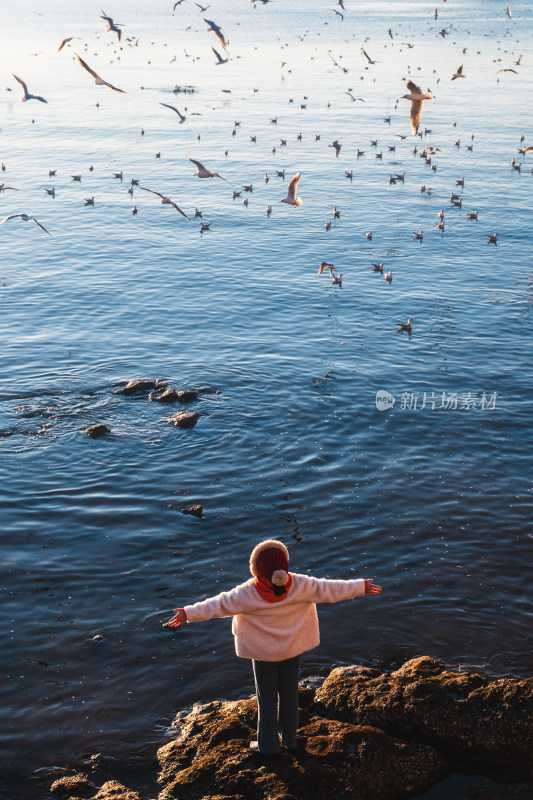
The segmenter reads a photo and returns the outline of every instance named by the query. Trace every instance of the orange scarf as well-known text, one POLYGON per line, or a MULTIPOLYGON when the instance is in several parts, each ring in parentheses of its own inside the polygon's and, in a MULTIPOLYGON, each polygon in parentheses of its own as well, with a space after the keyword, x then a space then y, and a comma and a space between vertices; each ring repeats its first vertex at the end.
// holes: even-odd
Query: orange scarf
POLYGON ((285 599, 292 585, 292 578, 289 572, 289 577, 287 583, 283 586, 276 586, 268 579, 260 577, 256 577, 254 581, 255 588, 263 599, 270 603, 276 603, 285 599))

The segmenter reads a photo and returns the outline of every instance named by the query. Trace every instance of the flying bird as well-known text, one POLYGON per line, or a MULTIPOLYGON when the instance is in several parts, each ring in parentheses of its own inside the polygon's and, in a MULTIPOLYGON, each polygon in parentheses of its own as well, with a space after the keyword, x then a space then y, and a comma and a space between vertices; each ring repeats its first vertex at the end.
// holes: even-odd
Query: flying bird
POLYGON ((122 32, 119 26, 120 24, 115 24, 112 18, 106 15, 104 11, 102 11, 101 18, 105 20, 108 24, 108 27, 106 28, 106 32, 113 32, 117 33, 118 41, 121 41, 122 32))
POLYGON ((199 162, 193 159, 189 158, 188 160, 190 161, 198 167, 198 171, 193 174, 201 178, 212 178, 214 177, 219 178, 229 183, 227 180, 218 174, 210 171, 203 165, 199 162))
POLYGON ((287 197, 279 201, 285 203, 292 205, 294 207, 298 207, 302 206, 302 201, 300 197, 297 197, 298 184, 300 177, 300 171, 291 179, 288 189, 287 197))
POLYGON ((114 86, 108 82, 102 79, 96 72, 92 70, 82 58, 77 54, 75 54, 78 61, 82 67, 94 77, 94 81, 96 85, 104 85, 115 91, 122 93, 125 93, 125 90, 122 90, 114 86))
POLYGON ((34 221, 43 231, 49 235, 51 235, 38 221, 37 219, 24 213, 18 214, 12 214, 4 218, 0 223, 2 225, 11 220, 17 218, 19 218, 26 222, 30 220, 34 221))
MULTIPOLYGON (((179 110, 175 107, 168 104, 162 103, 160 102, 159 104, 172 110, 178 115, 179 119, 179 120, 178 124, 182 124, 186 121, 187 117, 186 115, 181 114, 179 110)), ((195 115, 200 115, 199 112, 191 112, 188 116, 195 115)))
POLYGON ((185 219, 189 219, 187 215, 179 208, 177 204, 172 201, 169 197, 162 194, 156 191, 148 189, 144 187, 139 186, 138 188, 148 192, 152 193, 161 198, 161 204, 168 204, 175 208, 185 219))
POLYGON ((60 52, 67 43, 71 41, 74 37, 70 37, 62 40, 57 51, 58 52, 60 52))
POLYGON ((23 90, 24 94, 21 98, 21 102, 26 102, 33 99, 40 101, 47 104, 47 100, 42 97, 34 95, 28 92, 27 86, 25 82, 13 73, 13 77, 14 77, 21 86, 23 90))
POLYGON ((224 59, 213 46, 212 50, 216 57, 217 58, 216 65, 219 65, 227 63, 229 59, 228 58, 224 59))
POLYGON ((411 100, 410 119, 413 136, 417 134, 420 123, 423 103, 424 100, 433 101, 433 96, 430 90, 424 94, 422 91, 413 81, 409 80, 406 85, 409 90, 410 94, 405 95, 401 98, 411 100))
POLYGON ((333 278, 333 272, 337 270, 336 269, 333 264, 324 261, 319 265, 318 275, 321 275, 326 269, 329 270, 331 278, 333 278))
POLYGON ((463 74, 463 65, 461 64, 458 68, 456 72, 452 77, 451 80, 455 80, 459 78, 463 78, 467 77, 463 74))
POLYGON ((375 60, 371 59, 367 52, 366 51, 363 47, 361 47, 361 51, 367 60, 369 64, 373 64, 377 63, 375 60))
POLYGON ((210 26, 205 30, 214 32, 224 50, 227 50, 227 46, 229 43, 225 38, 219 26, 214 22, 204 18, 204 21, 210 26))

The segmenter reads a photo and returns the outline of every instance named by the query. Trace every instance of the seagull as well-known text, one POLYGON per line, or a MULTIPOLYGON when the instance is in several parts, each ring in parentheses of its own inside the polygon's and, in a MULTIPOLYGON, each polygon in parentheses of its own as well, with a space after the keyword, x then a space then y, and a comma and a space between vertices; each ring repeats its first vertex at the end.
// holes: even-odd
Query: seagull
POLYGON ((212 50, 215 55, 217 59, 216 65, 219 65, 227 63, 229 59, 228 58, 224 59, 213 46, 212 50))
POLYGON ((421 241, 423 240, 423 232, 421 229, 420 232, 414 232, 414 238, 421 241))
POLYGON ((40 101, 47 104, 47 100, 42 97, 33 95, 28 92, 27 86, 25 82, 13 73, 12 72, 13 76, 21 86, 25 94, 21 98, 21 102, 26 102, 33 99, 40 101))
POLYGON ((511 10, 510 8, 510 4, 508 3, 506 7, 507 14, 509 18, 512 18, 511 10))
POLYGON ((200 178, 212 178, 214 177, 219 178, 229 183, 225 178, 216 173, 214 173, 205 168, 201 163, 193 159, 187 159, 197 166, 198 170, 194 175, 198 176, 200 178))
POLYGON ((340 274, 338 276, 332 275, 332 284, 334 285, 338 285, 340 288, 342 285, 342 273, 338 273, 340 274))
MULTIPOLYGON (((175 107, 168 104, 162 103, 160 102, 159 104, 172 110, 178 115, 179 119, 178 125, 179 124, 183 124, 186 120, 188 117, 180 113, 178 109, 175 107)), ((188 116, 195 115, 200 115, 199 112, 191 112, 188 116)))
POLYGON ((498 70, 496 74, 498 74, 502 72, 511 72, 515 74, 517 74, 519 73, 515 70, 511 68, 504 68, 506 69, 502 69, 498 70))
POLYGON ((340 17, 341 17, 341 21, 344 22, 344 15, 340 12, 335 9, 332 9, 333 13, 334 13, 340 17))
POLYGON ((463 74, 463 65, 461 64, 457 69, 455 74, 452 76, 451 81, 455 80, 459 78, 463 78, 467 77, 463 74))
POLYGON ((350 97, 353 102, 358 101, 365 102, 363 98, 357 97, 355 97, 351 94, 352 93, 348 91, 343 93, 347 94, 350 97))
POLYGON ((408 323, 403 323, 399 324, 398 331, 406 331, 410 333, 412 329, 412 318, 409 318, 407 322, 408 323))
POLYGON ((471 212, 467 214, 467 218, 470 220, 478 220, 478 211, 474 211, 476 212, 471 212))
POLYGON ((225 38, 219 26, 214 22, 204 18, 204 21, 210 26, 205 30, 214 32, 224 50, 227 50, 228 41, 225 38))
POLYGON ((389 284, 389 286, 392 282, 392 270, 388 271, 390 272, 385 273, 384 278, 384 280, 388 282, 389 284))
POLYGON ((367 232, 366 235, 366 239, 370 241, 372 240, 373 236, 372 232, 367 232))
POLYGON ((119 26, 120 24, 115 24, 112 18, 106 15, 104 11, 102 12, 101 18, 105 20, 108 24, 106 32, 116 32, 119 43, 121 40, 122 32, 119 26))
POLYGON ((94 77, 96 85, 105 85, 113 90, 121 93, 125 93, 125 90, 122 90, 116 87, 102 79, 97 73, 93 71, 81 57, 77 54, 75 54, 78 61, 82 67, 94 77))
POLYGON ((488 235, 488 242, 486 243, 492 243, 496 245, 497 245, 497 238, 498 234, 496 233, 492 234, 494 235, 488 235))
POLYGON ((375 272, 379 272, 383 275, 384 263, 382 262, 378 264, 374 263, 372 263, 374 273, 375 272))
POLYGON ((175 208, 185 219, 189 219, 187 215, 167 196, 165 196, 158 192, 140 186, 137 188, 147 191, 156 195, 161 198, 161 204, 168 204, 175 208))
POLYGON ((68 37, 70 38, 65 38, 60 44, 58 49, 57 52, 60 52, 67 43, 71 41, 74 37, 68 37))
POLYGON ((336 157, 338 157, 342 146, 338 141, 339 140, 336 140, 331 144, 327 146, 334 148, 336 152, 336 157))
POLYGON ((19 218, 26 222, 30 220, 34 221, 43 231, 49 235, 51 235, 38 221, 37 219, 24 213, 18 214, 12 214, 4 218, 0 223, 1 226, 12 219, 19 218))
POLYGON ((300 177, 300 171, 291 179, 288 189, 287 197, 281 200, 280 202, 286 203, 291 205, 296 208, 302 206, 302 201, 300 197, 297 197, 298 184, 300 177))
POLYGON ((366 58, 369 64, 373 64, 377 63, 375 60, 371 59, 363 47, 361 47, 361 51, 366 58))
MULTIPOLYGON (((2 183, 1 185, 0 183, 0 193, 7 190, 18 190, 14 187, 9 187, 2 183)), ((44 191, 49 191, 50 194, 50 190, 46 190, 44 191)))
POLYGON ((94 208, 94 196, 90 198, 85 200, 85 206, 93 206, 94 208))
POLYGON ((424 94, 419 87, 410 80, 409 80, 406 85, 409 90, 410 94, 402 96, 402 99, 407 99, 411 100, 410 119, 413 136, 417 134, 420 123, 423 103, 424 100, 433 101, 433 96, 430 90, 424 94))
POLYGON ((336 269, 333 264, 324 261, 319 265, 318 275, 321 275, 326 269, 329 270, 331 278, 333 278, 333 272, 337 270, 336 269))

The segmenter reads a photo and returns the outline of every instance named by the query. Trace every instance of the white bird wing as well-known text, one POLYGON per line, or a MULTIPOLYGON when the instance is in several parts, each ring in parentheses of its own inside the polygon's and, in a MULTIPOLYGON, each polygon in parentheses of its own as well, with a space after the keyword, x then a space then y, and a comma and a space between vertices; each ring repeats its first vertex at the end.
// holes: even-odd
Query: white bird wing
POLYGON ((161 105, 168 108, 172 110, 179 116, 181 120, 185 120, 185 116, 181 114, 177 108, 172 106, 168 104, 162 103, 160 102, 161 105))
POLYGON ((191 158, 187 159, 193 163, 193 164, 197 166, 199 170, 203 171, 207 171, 203 164, 191 158))
POLYGON ((105 85, 114 90, 121 93, 125 93, 125 91, 118 88, 106 81, 101 78, 95 71, 91 69, 85 61, 77 54, 75 54, 78 61, 82 67, 94 77, 96 83, 101 85, 105 85))
POLYGON ((422 94, 421 88, 417 86, 413 81, 409 80, 408 80, 406 84, 407 87, 412 94, 422 94))
POLYGON ((295 201, 297 193, 298 184, 300 177, 300 172, 298 172, 292 179, 289 184, 287 197, 295 201))
POLYGON ((138 186, 138 188, 142 190, 147 191, 154 194, 158 196, 162 199, 164 199, 165 196, 162 194, 156 191, 148 189, 144 187, 138 186))
POLYGON ((30 217, 43 231, 49 235, 51 235, 41 223, 39 223, 37 219, 33 217, 30 217))
POLYGON ((20 214, 11 214, 3 219, 0 223, 0 225, 1 225, 15 218, 20 218, 23 216, 20 214))
POLYGON ((21 86, 24 92, 26 98, 29 94, 26 83, 21 79, 13 73, 12 74, 13 76, 21 86))
POLYGON ((69 37, 69 38, 64 39, 61 43, 57 51, 58 52, 60 52, 67 43, 72 40, 73 37, 69 37))
POLYGON ((186 219, 189 220, 189 218, 186 214, 185 212, 184 212, 179 208, 177 204, 171 201, 171 205, 186 219))

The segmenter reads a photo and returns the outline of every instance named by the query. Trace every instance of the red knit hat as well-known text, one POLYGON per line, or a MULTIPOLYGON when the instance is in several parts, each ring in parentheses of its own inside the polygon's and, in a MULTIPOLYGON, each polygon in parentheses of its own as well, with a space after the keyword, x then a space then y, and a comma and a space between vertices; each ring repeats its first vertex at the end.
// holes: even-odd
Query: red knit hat
POLYGON ((251 555, 250 562, 251 573, 257 578, 265 578, 273 584, 277 586, 284 586, 287 582, 289 578, 288 571, 288 550, 282 542, 275 540, 267 540, 257 545, 254 549, 251 555))

